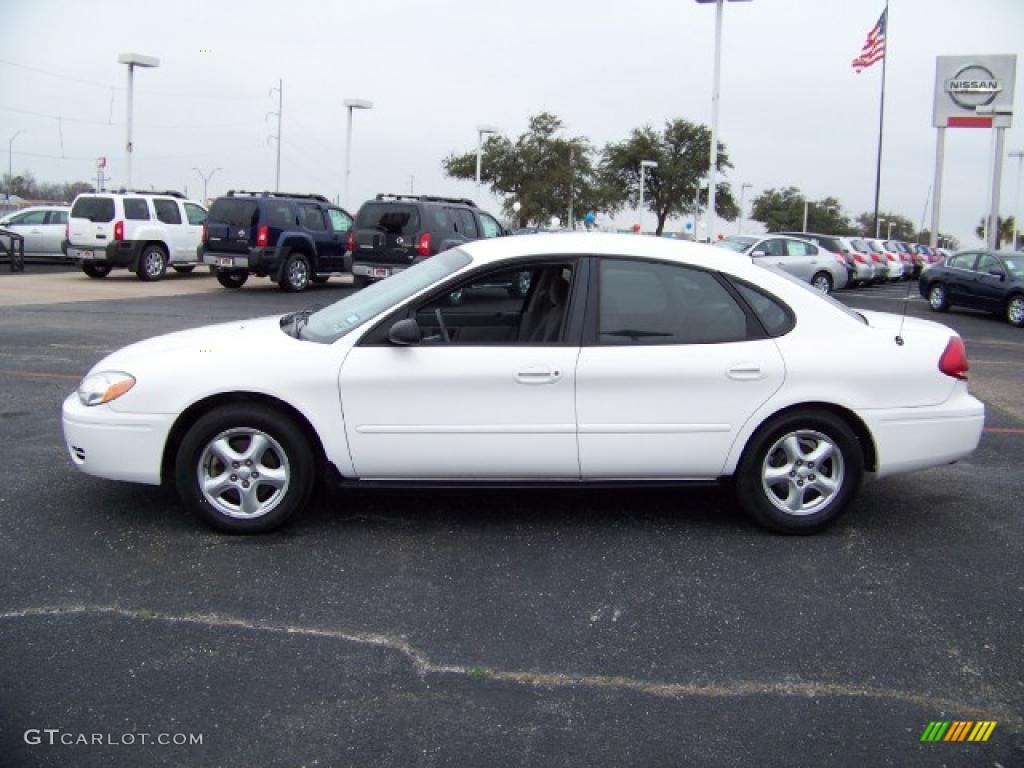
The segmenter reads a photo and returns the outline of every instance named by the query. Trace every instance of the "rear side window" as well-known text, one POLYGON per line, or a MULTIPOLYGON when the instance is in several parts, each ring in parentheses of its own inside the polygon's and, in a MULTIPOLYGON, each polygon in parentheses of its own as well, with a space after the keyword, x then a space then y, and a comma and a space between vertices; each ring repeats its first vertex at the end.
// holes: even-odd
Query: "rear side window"
POLYGON ((146 200, 141 198, 125 198, 123 201, 125 218, 129 220, 149 220, 150 216, 149 209, 146 200))
POLYGON ((250 228, 258 224, 258 207, 256 202, 251 200, 228 198, 220 198, 215 200, 209 212, 208 219, 213 222, 227 225, 233 228, 250 228))
POLYGON ((164 223, 171 224, 180 224, 182 220, 180 212, 176 202, 172 200, 155 198, 153 201, 156 214, 158 220, 164 223))
POLYGON ((783 305, 781 301, 752 286, 734 279, 733 284, 742 297, 754 312, 770 337, 777 337, 789 332, 794 327, 794 319, 790 310, 783 305))
POLYGON ((953 257, 947 262, 947 266, 954 268, 969 270, 973 268, 976 257, 976 254, 972 253, 965 253, 963 254, 959 254, 953 257))
POLYGON ((74 203, 71 213, 71 218, 78 218, 87 219, 93 222, 109 222, 113 221, 115 214, 114 200, 110 197, 80 196, 74 203))
POLYGON ((452 213, 456 215, 458 223, 458 231, 463 235, 470 238, 475 238, 479 236, 475 218, 472 212, 466 209, 453 209, 452 213))
POLYGON ((303 204, 299 206, 303 224, 308 229, 314 231, 326 231, 323 215, 319 207, 314 205, 303 204))
POLYGON ((800 256, 815 255, 817 252, 816 246, 797 240, 785 241, 787 252, 789 256, 800 256))
MULTIPOLYGON (((296 225, 295 217, 290 205, 286 202, 278 203, 266 203, 264 211, 264 223, 271 227, 282 229, 286 229, 296 225)), ((241 224, 237 226, 246 226, 241 224)))
POLYGON ((746 313, 733 297, 711 273, 679 265, 631 260, 602 259, 600 269, 599 316, 599 343, 603 345, 642 345, 719 343, 745 340, 748 336, 746 313))
POLYGON ((413 237, 419 225, 419 216, 416 206, 397 204, 374 203, 370 202, 363 205, 357 216, 356 227, 360 229, 373 229, 389 234, 413 237))
POLYGON ((190 225, 200 225, 206 222, 207 216, 206 211, 200 206, 190 203, 185 203, 184 206, 187 219, 190 225))
POLYGON ((67 223, 68 217, 68 211, 49 211, 48 222, 50 224, 58 224, 62 225, 67 223))

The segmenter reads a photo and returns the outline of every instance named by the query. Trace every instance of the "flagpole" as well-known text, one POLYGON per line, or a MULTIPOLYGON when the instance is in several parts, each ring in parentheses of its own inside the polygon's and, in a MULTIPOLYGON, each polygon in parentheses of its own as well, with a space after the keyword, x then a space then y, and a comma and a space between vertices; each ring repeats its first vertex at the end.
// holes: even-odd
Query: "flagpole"
POLYGON ((878 145, 876 168, 876 177, 874 203, 874 220, 875 238, 879 237, 879 204, 881 169, 883 140, 885 90, 887 53, 889 44, 888 0, 886 2, 884 17, 885 17, 884 42, 882 62, 882 73, 880 99, 878 145))

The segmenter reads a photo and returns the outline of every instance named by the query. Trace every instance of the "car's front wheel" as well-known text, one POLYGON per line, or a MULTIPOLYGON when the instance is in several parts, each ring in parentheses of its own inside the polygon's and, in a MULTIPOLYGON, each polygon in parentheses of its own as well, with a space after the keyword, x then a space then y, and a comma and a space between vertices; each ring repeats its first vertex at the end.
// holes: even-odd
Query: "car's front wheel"
POLYGON ((88 277, 96 279, 104 278, 110 273, 112 268, 111 265, 104 264, 82 263, 82 270, 88 277))
POLYGON ((243 271, 217 271, 216 276, 217 280, 223 287, 231 289, 237 289, 242 287, 248 278, 248 273, 243 271))
POLYGON ((948 295, 944 283, 934 283, 929 287, 928 294, 928 300, 930 308, 934 311, 941 312, 946 312, 949 308, 948 295))
POLYGON ((233 533, 253 533, 269 531, 282 525, 306 504, 312 491, 315 478, 313 452, 305 436, 292 420, 266 407, 246 405, 228 405, 206 414, 189 429, 177 453, 175 470, 177 488, 186 506, 198 512, 205 522, 222 531, 233 533))
POLYGON ((827 411, 810 409, 783 414, 765 425, 752 437, 737 469, 735 485, 739 503, 757 523, 773 531, 790 534, 806 534, 818 531, 835 521, 857 490, 863 477, 864 459, 857 437, 843 419, 827 411))
POLYGON ((1008 301, 1006 307, 1006 319, 1012 325, 1019 328, 1024 326, 1024 295, 1018 294, 1014 294, 1008 301))
POLYGON ((161 246, 157 245, 150 245, 145 247, 139 259, 137 275, 140 280, 145 281, 157 281, 161 279, 166 272, 167 264, 167 254, 161 246))

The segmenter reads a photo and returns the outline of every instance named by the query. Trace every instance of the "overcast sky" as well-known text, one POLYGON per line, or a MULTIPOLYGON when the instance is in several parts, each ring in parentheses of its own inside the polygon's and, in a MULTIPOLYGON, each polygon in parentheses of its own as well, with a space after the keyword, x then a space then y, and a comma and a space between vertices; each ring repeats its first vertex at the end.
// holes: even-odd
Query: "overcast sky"
MULTIPOLYGON (((25 129, 14 143, 13 167, 48 182, 95 178, 95 157, 106 155, 114 185, 124 182, 125 67, 116 63, 118 52, 133 51, 160 58, 160 68, 136 73, 134 187, 183 188, 198 199, 203 183, 193 167, 219 170, 210 181, 210 197, 232 188, 273 189, 275 111, 277 80, 284 80, 282 190, 339 195, 343 189, 345 98, 371 98, 376 108, 355 114, 350 210, 377 192, 407 192, 414 176, 415 192, 473 196, 473 184, 445 179, 439 162, 448 153, 475 150, 477 123, 492 123, 512 138, 524 130, 529 115, 548 109, 564 119, 570 134, 587 136, 599 147, 643 124, 658 126, 675 116, 710 124, 715 7, 688 0, 470 2, 466 0, 305 2, 127 2, 36 0, 0 0, 4 45, 0 53, 0 139, 25 129)), ((852 217, 872 209, 881 63, 857 75, 850 65, 885 5, 882 0, 757 0, 725 4, 720 133, 735 167, 726 178, 734 184, 751 183, 754 195, 768 187, 797 186, 813 199, 835 194, 852 217)), ((935 131, 931 124, 936 55, 1020 53, 1024 8, 1022 0, 892 0, 890 18, 881 206, 921 223, 934 172, 935 131)), ((986 210, 991 132, 983 129, 948 130, 941 228, 972 246, 974 227, 986 210)), ((1012 214, 1017 185, 1017 160, 1005 164, 1002 212, 1012 214)), ((1007 150, 1024 149, 1024 119, 1007 132, 1007 150)), ((1024 111, 1023 77, 1018 74, 1015 105, 1024 111)))

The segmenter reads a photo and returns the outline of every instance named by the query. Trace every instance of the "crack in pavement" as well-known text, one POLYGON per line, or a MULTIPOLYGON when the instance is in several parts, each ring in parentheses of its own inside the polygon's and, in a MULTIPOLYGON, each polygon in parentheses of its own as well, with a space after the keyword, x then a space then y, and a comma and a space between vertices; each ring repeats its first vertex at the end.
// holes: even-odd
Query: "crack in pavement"
POLYGON ((386 634, 257 622, 218 614, 193 614, 175 615, 143 609, 129 609, 116 606, 76 605, 30 608, 0 613, 0 621, 41 617, 96 616, 108 615, 131 620, 197 625, 214 629, 239 629, 251 631, 332 639, 356 644, 390 649, 407 657, 420 677, 428 675, 458 675, 482 680, 487 679, 522 685, 558 688, 587 688, 628 691, 660 698, 679 699, 696 697, 725 698, 759 695, 773 695, 803 697, 842 697, 892 700, 942 712, 951 712, 961 719, 997 720, 1004 729, 1016 733, 1024 732, 1024 721, 991 708, 888 688, 875 688, 827 682, 785 682, 739 681, 722 684, 675 683, 646 681, 624 676, 595 675, 501 670, 486 667, 435 663, 404 639, 386 634))

